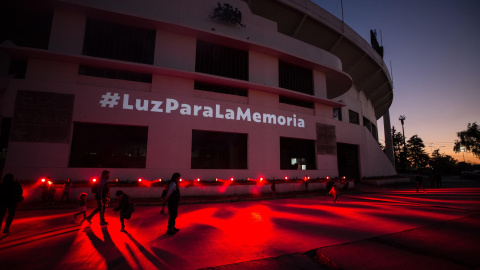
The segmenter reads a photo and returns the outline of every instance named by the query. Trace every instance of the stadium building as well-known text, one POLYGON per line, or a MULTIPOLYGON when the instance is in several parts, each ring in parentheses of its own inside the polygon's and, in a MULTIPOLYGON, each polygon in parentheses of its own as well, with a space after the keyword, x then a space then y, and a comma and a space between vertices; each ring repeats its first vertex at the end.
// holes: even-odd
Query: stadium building
POLYGON ((20 0, 2 4, 2 30, 0 42, 0 73, 1 159, 4 173, 10 172, 20 179, 37 179, 44 176, 60 179, 82 180, 97 176, 104 169, 109 169, 114 179, 149 179, 168 178, 174 172, 180 172, 185 179, 267 178, 344 177, 355 178, 396 175, 391 159, 391 140, 387 139, 387 156, 378 145, 377 118, 389 122, 388 110, 393 100, 392 81, 381 55, 381 47, 371 45, 340 20, 309 0, 231 0, 227 1, 161 0, 64 0, 32 1, 20 0))

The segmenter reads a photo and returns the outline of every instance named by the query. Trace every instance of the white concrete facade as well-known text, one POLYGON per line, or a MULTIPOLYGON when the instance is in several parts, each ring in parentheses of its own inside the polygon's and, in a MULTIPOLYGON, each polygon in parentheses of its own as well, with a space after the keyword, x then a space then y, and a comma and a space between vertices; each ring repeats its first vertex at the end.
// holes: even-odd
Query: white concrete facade
POLYGON ((3 173, 12 172, 17 178, 34 180, 48 175, 55 179, 87 179, 99 175, 102 169, 110 169, 112 178, 127 179, 150 179, 167 178, 174 172, 180 172, 185 179, 248 178, 317 177, 340 177, 336 154, 317 154, 315 170, 281 170, 280 165, 280 137, 317 140, 317 123, 335 127, 336 142, 358 146, 360 177, 396 175, 395 170, 368 129, 363 126, 361 118, 365 117, 376 126, 375 108, 363 92, 357 90, 355 83, 342 69, 342 60, 329 52, 277 32, 276 23, 251 13, 246 1, 230 0, 232 6, 241 10, 245 28, 210 18, 218 1, 209 0, 199 1, 188 0, 162 1, 139 0, 135 1, 114 1, 64 0, 55 5, 48 50, 26 48, 5 42, 0 45, 3 59, 10 59, 19 54, 28 58, 25 79, 1 78, 4 89, 0 109, 1 117, 15 119, 15 101, 19 90, 74 95, 72 123, 91 123, 149 127, 145 168, 69 168, 71 143, 31 142, 9 141, 3 173), (88 15, 103 19, 155 30, 155 51, 152 65, 105 59, 82 55, 85 25, 88 15), (248 169, 191 169, 192 130, 202 130, 248 134, 248 169), (248 81, 244 81, 195 72, 196 43, 198 39, 248 51, 248 81), (279 87, 278 60, 290 62, 313 69, 314 95, 310 97, 279 87), (146 83, 79 75, 78 69, 81 64, 152 74, 152 83, 146 83), (194 80, 199 80, 248 89, 248 97, 194 90, 194 80), (313 101, 313 109, 280 103, 279 95, 313 101), (332 99, 327 99, 327 78, 333 80, 341 93, 332 99), (101 99, 108 93, 119 96, 118 106, 102 106, 101 99), (348 109, 360 114, 360 125, 348 123, 348 109), (341 121, 333 119, 332 108, 341 108, 343 117, 341 121), (265 115, 275 117, 276 124, 264 119, 265 115), (235 112, 234 119, 227 119, 228 110, 235 112), (209 115, 205 107, 212 108, 213 114, 209 115), (194 112, 194 106, 202 106, 201 110, 194 112))

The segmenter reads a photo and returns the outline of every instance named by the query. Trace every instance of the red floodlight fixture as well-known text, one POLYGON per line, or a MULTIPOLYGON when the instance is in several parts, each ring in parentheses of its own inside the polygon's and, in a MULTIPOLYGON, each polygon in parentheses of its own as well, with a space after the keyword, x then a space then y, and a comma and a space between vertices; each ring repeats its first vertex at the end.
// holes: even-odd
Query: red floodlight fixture
POLYGON ((234 178, 232 177, 231 176, 230 181, 234 181, 234 178))
POLYGON ((98 180, 95 178, 93 178, 92 181, 94 183, 98 180))
POLYGON ((139 177, 138 182, 142 182, 142 178, 140 178, 139 177))
POLYGON ((44 178, 42 178, 41 181, 43 183, 47 180, 44 178))
POLYGON ((199 182, 200 182, 200 178, 197 178, 196 181, 199 182))
POLYGON ((259 180, 262 181, 264 180, 264 177, 260 177, 259 180))
POLYGON ((284 180, 288 180, 288 177, 286 176, 285 175, 284 180))

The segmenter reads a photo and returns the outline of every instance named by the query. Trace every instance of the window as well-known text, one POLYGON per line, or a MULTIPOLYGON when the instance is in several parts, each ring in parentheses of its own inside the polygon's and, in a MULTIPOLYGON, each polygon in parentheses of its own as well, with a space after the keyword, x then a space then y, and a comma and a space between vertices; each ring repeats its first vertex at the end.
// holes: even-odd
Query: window
POLYGON ((192 142, 191 165, 191 169, 247 169, 247 141, 248 135, 246 134, 207 131, 197 130, 192 130, 192 142))
POLYGON ((279 60, 279 87, 310 95, 314 95, 313 86, 313 79, 312 70, 291 64, 279 60))
POLYGON ((374 138, 378 141, 378 131, 376 126, 372 123, 372 131, 371 131, 374 138))
POLYGON ((74 123, 74 127, 72 140, 69 167, 93 168, 97 167, 122 168, 145 168, 146 162, 148 127, 126 126, 82 123, 74 123))
POLYGON ((141 82, 148 83, 152 83, 152 74, 148 74, 132 72, 116 70, 101 68, 90 67, 84 66, 80 66, 79 71, 80 75, 97 77, 113 79, 117 79, 124 80, 141 82))
POLYGON ((358 113, 351 110, 349 110, 349 122, 355 124, 360 124, 359 119, 359 115, 358 113))
POLYGON ((371 122, 365 117, 363 117, 363 124, 370 132, 372 131, 371 128, 371 122))
POLYGON ((10 62, 10 64, 8 74, 14 78, 19 79, 25 79, 27 65, 27 61, 20 61, 13 59, 10 62))
POLYGON ((333 108, 333 118, 337 120, 342 121, 342 112, 341 108, 333 108))
POLYGON ((237 88, 219 85, 206 83, 195 81, 194 85, 194 89, 212 92, 227 94, 241 96, 247 97, 248 95, 248 91, 247 89, 237 88))
POLYGON ((28 47, 42 49, 48 49, 50 34, 53 16, 53 10, 41 10, 28 7, 23 1, 2 1, 0 19, 0 24, 2 25, 0 33, 0 43, 6 40, 9 40, 18 46, 28 47))
POLYGON ((198 72, 221 76, 231 78, 248 81, 248 51, 245 51, 197 40, 196 51, 196 56, 195 71, 198 72))
POLYGON ((84 43, 83 54, 91 56, 148 64, 153 64, 155 41, 155 31, 131 26, 108 22, 92 18, 87 18, 84 43))
POLYGON ((279 96, 279 102, 282 103, 298 106, 313 109, 314 107, 314 103, 297 99, 290 98, 283 96, 279 96))
POLYGON ((280 137, 280 168, 283 170, 316 170, 316 165, 315 140, 297 139, 280 137))

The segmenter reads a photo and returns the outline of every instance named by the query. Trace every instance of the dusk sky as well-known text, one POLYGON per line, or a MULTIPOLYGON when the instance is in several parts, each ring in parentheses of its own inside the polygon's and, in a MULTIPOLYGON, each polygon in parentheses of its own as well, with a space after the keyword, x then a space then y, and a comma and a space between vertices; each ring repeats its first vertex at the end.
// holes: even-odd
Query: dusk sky
MULTIPOLYGON (((459 1, 449 0, 425 1, 405 0, 401 1, 387 0, 343 0, 344 22, 370 43, 369 30, 377 29, 377 38, 384 47, 384 60, 393 78, 393 102, 390 108, 390 121, 397 131, 403 131, 398 117, 405 114, 405 135, 407 139, 416 134, 423 139, 428 154, 438 148, 442 154, 451 155, 459 161, 463 161, 462 153, 454 154, 453 147, 458 132, 467 129, 467 123, 480 122, 480 0, 463 0, 459 1)), ((317 4, 340 19, 342 18, 341 0, 312 0, 317 4)), ((378 121, 379 139, 384 145, 383 117, 378 121)), ((465 161, 473 163, 480 163, 480 159, 475 157, 470 153, 465 153, 465 161)))

